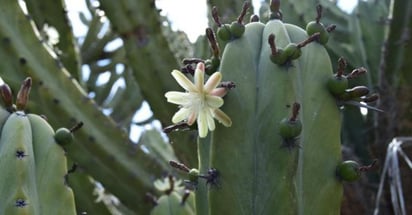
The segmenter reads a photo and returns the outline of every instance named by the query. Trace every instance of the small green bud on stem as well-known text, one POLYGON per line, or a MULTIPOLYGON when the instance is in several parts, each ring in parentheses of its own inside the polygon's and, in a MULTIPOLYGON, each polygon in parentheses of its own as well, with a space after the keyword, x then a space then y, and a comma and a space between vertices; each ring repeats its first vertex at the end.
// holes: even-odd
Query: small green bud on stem
POLYGON ((317 15, 315 21, 316 19, 316 23, 320 23, 320 20, 322 16, 322 9, 323 9, 321 5, 319 3, 316 7, 317 15))
POLYGON ((300 104, 295 102, 292 107, 292 113, 290 117, 289 118, 285 118, 280 122, 279 129, 279 133, 283 140, 281 147, 286 147, 290 150, 296 146, 300 146, 295 142, 297 142, 297 138, 300 134, 302 130, 302 124, 298 118, 298 116, 300 108, 300 104))
POLYGON ((284 53, 283 49, 277 48, 275 42, 275 36, 274 34, 270 34, 268 38, 268 42, 270 46, 271 50, 271 53, 270 58, 272 62, 278 65, 282 65, 286 63, 288 59, 288 56, 285 54, 284 53))
POLYGON ((366 166, 360 166, 356 161, 348 160, 344 161, 337 166, 336 173, 337 176, 340 180, 345 181, 351 182, 355 181, 359 179, 361 175, 361 172, 366 172, 371 170, 375 165, 377 161, 378 160, 374 160, 370 165, 366 166))

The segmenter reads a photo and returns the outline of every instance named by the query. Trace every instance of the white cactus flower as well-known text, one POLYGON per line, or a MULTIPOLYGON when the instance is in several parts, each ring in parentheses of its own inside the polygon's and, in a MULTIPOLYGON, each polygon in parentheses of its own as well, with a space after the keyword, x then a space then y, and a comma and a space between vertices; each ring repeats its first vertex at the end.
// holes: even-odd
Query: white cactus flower
POLYGON ((205 67, 204 63, 198 63, 194 75, 194 83, 191 82, 181 71, 175 70, 171 73, 181 87, 187 91, 185 92, 181 92, 171 91, 166 93, 165 96, 168 102, 179 105, 181 109, 175 113, 172 119, 173 124, 184 121, 189 125, 192 125, 196 120, 198 128, 199 137, 203 138, 207 136, 208 130, 213 131, 215 128, 214 118, 227 127, 230 127, 232 123, 230 118, 225 113, 219 109, 224 103, 222 98, 226 93, 228 89, 217 86, 221 83, 222 76, 220 72, 214 72, 204 84, 204 79, 205 67))

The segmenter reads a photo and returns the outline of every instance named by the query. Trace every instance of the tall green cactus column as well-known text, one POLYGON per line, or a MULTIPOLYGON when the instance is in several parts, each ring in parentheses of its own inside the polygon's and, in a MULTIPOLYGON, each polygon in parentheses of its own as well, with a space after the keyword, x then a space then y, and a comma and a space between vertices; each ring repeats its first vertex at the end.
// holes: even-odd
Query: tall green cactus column
POLYGON ((333 75, 332 65, 328 54, 323 46, 327 42, 330 29, 324 28, 310 29, 310 35, 304 30, 294 25, 283 23, 278 0, 271 3, 271 19, 266 23, 260 23, 254 16, 253 22, 243 26, 242 20, 247 10, 246 5, 237 21, 230 24, 221 24, 215 9, 213 16, 219 27, 217 34, 226 45, 221 56, 218 72, 209 71, 210 77, 202 89, 204 66, 200 60, 193 72, 194 84, 175 72, 171 73, 187 93, 166 93, 167 101, 180 105, 180 109, 173 118, 174 124, 182 121, 191 126, 196 120, 200 139, 206 137, 207 141, 199 141, 199 160, 203 161, 199 176, 206 179, 206 190, 201 183, 195 191, 197 197, 197 214, 283 214, 339 214, 342 195, 342 185, 336 174, 336 168, 341 160, 340 130, 341 122, 339 110, 335 98, 326 85, 333 75), (225 84, 209 84, 216 81, 216 76, 222 76, 223 80, 235 82, 236 87, 226 95, 225 84), (222 123, 215 126, 213 117, 222 123), (224 104, 220 99, 212 96, 224 97, 224 104), (205 171, 205 166, 210 167, 209 171, 205 171), (217 88, 210 91, 212 85, 217 88), (207 129, 214 132, 207 134, 207 129))
POLYGON ((300 57, 280 65, 271 62, 271 48, 267 40, 271 34, 275 35, 275 45, 286 53, 288 44, 297 44, 309 38, 305 31, 296 26, 284 23, 278 19, 272 19, 267 24, 255 23, 247 24, 243 36, 228 43, 223 53, 220 69, 225 79, 236 82, 236 88, 227 95, 222 110, 231 115, 233 125, 229 128, 217 127, 212 136, 211 166, 219 171, 218 187, 210 189, 210 214, 339 214, 342 195, 342 187, 335 175, 335 170, 341 158, 340 151, 340 115, 335 100, 326 87, 326 82, 332 75, 332 68, 328 54, 321 44, 313 42, 302 48, 300 57), (298 116, 303 128, 300 135, 295 139, 296 143, 288 143, 280 134, 281 121, 291 116, 294 102, 300 104, 301 110, 298 116))

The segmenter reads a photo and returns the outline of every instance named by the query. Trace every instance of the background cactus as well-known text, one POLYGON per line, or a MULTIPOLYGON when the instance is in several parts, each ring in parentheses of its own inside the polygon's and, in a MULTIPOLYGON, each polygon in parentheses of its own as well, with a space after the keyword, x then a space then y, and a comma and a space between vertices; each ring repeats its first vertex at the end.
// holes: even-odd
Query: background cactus
MULTIPOLYGON (((3 60, 0 64, 0 77, 15 90, 26 76, 33 77, 33 88, 26 112, 46 115, 50 124, 56 128, 72 125, 79 121, 84 121, 84 127, 76 133, 76 142, 65 147, 70 161, 77 163, 78 167, 68 181, 81 181, 76 174, 94 178, 104 186, 106 191, 117 196, 122 204, 111 206, 126 214, 147 214, 154 206, 146 201, 145 192, 152 192, 156 197, 163 194, 153 188, 153 181, 165 172, 170 172, 184 178, 181 171, 176 171, 168 165, 167 160, 177 160, 191 167, 199 167, 200 174, 205 174, 210 166, 208 155, 197 160, 196 131, 173 132, 169 134, 169 141, 165 141, 156 129, 144 132, 136 145, 129 139, 132 125, 155 127, 159 120, 163 126, 169 125, 176 107, 167 103, 163 96, 166 91, 177 90, 178 86, 170 75, 170 70, 179 68, 182 56, 210 58, 210 51, 205 48, 206 39, 199 39, 196 45, 189 44, 184 36, 171 33, 170 28, 159 24, 165 19, 159 15, 155 2, 131 1, 123 0, 119 2, 100 0, 98 8, 86 1, 92 16, 83 15, 82 19, 88 30, 86 37, 74 42, 63 4, 25 1, 29 14, 24 13, 16 1, 1 0, 0 27, 1 42, 0 55, 3 60), (144 119, 133 118, 135 111, 141 107, 145 100, 154 114, 144 119), (60 42, 56 44, 49 40, 45 23, 59 32, 60 42), (122 46, 110 50, 104 47, 114 40, 122 40, 122 46), (98 81, 102 74, 111 75, 107 82, 98 81), (171 43, 178 37, 183 41, 175 46, 171 43), (84 71, 91 71, 88 77, 81 72, 80 64, 84 71), (189 49, 187 55, 181 52, 189 49), (120 87, 116 87, 121 82, 125 83, 120 87)), ((379 1, 360 1, 352 14, 346 14, 337 7, 335 3, 326 0, 301 2, 286 0, 282 2, 284 21, 305 28, 307 22, 315 20, 316 14, 315 6, 318 2, 324 6, 322 21, 325 25, 336 24, 336 31, 332 33, 326 46, 331 58, 332 68, 337 68, 335 64, 340 56, 348 60, 348 71, 363 65, 368 71, 367 75, 350 83, 351 87, 363 84, 381 95, 379 107, 387 113, 375 113, 362 116, 358 107, 345 106, 343 112, 342 140, 344 152, 351 151, 348 156, 367 164, 373 157, 383 161, 386 145, 394 135, 410 135, 410 100, 406 93, 410 87, 407 59, 410 54, 407 41, 409 33, 411 16, 411 4, 405 0, 379 1)), ((357 187, 356 192, 347 192, 346 202, 351 202, 350 208, 344 205, 342 212, 350 214, 347 209, 356 208, 355 213, 365 213, 372 208, 368 197, 376 191, 366 184, 377 184, 377 176, 368 173, 369 178, 362 177, 360 183, 353 183, 348 187, 357 187)), ((217 6, 223 23, 229 23, 235 19, 242 7, 243 2, 209 1, 208 7, 217 6)), ((97 209, 103 205, 93 203, 96 197, 85 191, 90 184, 79 183, 82 186, 73 186, 75 196, 81 196, 83 207, 76 204, 78 212, 105 211, 97 209)), ((197 192, 208 189, 204 181, 199 181, 197 192)), ((199 141, 199 146, 208 146, 204 142, 214 141, 207 138, 199 141)), ((197 208, 208 207, 203 201, 198 200, 197 208)), ((225 80, 231 79, 228 72, 222 74, 225 80)), ((210 149, 201 149, 200 154, 206 153, 210 149)), ((222 108, 230 108, 228 100, 222 108)), ((261 14, 262 23, 268 19, 261 14)), ((390 199, 383 203, 386 209, 390 199)), ((210 15, 210 25, 214 27, 213 21, 210 15)), ((197 195, 197 200, 207 196, 197 195)), ((250 9, 245 17, 252 15, 250 9)), ((227 130, 218 128, 219 133, 227 130)), ((300 118, 306 115, 301 111, 300 118)), ((229 93, 236 94, 236 89, 229 93)))

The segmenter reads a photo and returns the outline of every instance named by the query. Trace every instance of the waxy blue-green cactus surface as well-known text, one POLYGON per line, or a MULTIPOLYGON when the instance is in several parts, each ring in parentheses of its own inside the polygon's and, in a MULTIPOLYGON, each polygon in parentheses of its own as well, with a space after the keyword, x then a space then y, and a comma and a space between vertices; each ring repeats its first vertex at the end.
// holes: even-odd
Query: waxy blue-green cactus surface
MULTIPOLYGON (((232 125, 229 129, 219 124, 211 135, 210 151, 199 153, 204 156, 210 154, 209 167, 216 168, 219 172, 218 185, 209 185, 209 214, 236 214, 240 215, 259 214, 339 214, 342 195, 342 186, 335 176, 335 167, 341 159, 340 142, 340 114, 335 101, 326 88, 326 81, 333 73, 329 57, 324 47, 315 41, 302 48, 302 56, 288 65, 279 66, 270 61, 271 50, 268 41, 269 34, 274 34, 277 48, 283 48, 291 42, 298 43, 308 38, 304 30, 293 25, 286 24, 278 20, 272 20, 265 24, 254 22, 246 25, 246 31, 241 38, 231 41, 225 47, 220 68, 224 80, 236 82, 236 87, 225 98, 225 102, 222 108, 232 119, 232 125), (294 148, 282 147, 282 139, 279 133, 279 123, 283 118, 290 117, 294 102, 300 103, 301 107, 298 117, 302 123, 303 129, 294 148)), ((209 148, 199 144, 200 150, 209 148)), ((197 213, 204 214, 204 210, 197 213)))

